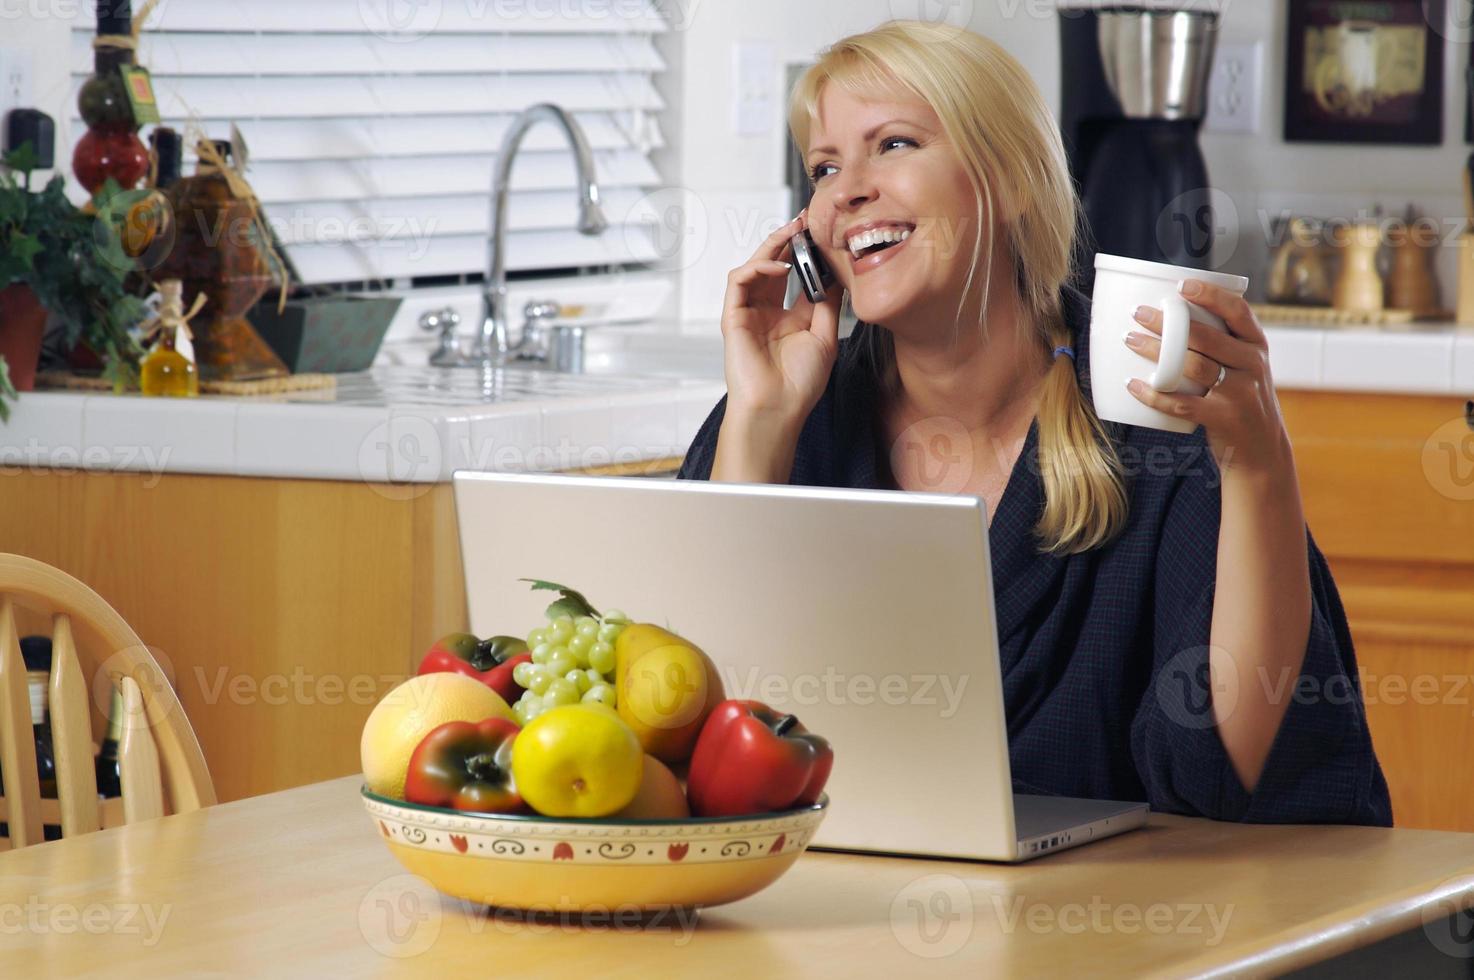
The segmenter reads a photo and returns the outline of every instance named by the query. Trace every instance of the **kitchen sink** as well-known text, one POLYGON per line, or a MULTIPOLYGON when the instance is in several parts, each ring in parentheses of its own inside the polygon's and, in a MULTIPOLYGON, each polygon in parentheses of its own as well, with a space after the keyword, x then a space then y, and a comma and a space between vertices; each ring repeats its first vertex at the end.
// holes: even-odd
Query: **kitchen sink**
MULTIPOLYGON (((710 335, 679 334, 670 324, 638 323, 621 325, 586 324, 582 375, 638 378, 642 377, 720 381, 723 377, 723 345, 717 328, 714 324, 710 335)), ((380 365, 422 366, 426 362, 429 346, 421 340, 384 345, 380 365)), ((569 378, 578 375, 558 372, 539 362, 512 360, 506 365, 515 372, 569 378)), ((430 370, 431 375, 443 369, 430 370)))

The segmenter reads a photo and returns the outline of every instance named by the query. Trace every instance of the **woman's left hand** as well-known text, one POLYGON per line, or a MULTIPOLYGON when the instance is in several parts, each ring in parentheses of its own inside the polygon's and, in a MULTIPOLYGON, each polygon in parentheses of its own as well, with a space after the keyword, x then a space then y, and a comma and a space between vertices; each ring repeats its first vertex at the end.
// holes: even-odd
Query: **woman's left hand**
MULTIPOLYGON (((1282 475, 1292 464, 1288 440, 1270 372, 1267 337, 1244 297, 1201 281, 1187 279, 1182 288, 1182 297, 1225 320, 1228 334, 1196 321, 1191 322, 1183 376, 1208 388, 1204 395, 1159 392, 1137 378, 1128 385, 1133 395, 1146 406, 1202 424, 1224 479, 1232 472, 1265 476, 1282 475)), ((1155 362, 1160 354, 1161 310, 1141 306, 1135 318, 1144 329, 1128 333, 1126 343, 1134 351, 1155 362)))

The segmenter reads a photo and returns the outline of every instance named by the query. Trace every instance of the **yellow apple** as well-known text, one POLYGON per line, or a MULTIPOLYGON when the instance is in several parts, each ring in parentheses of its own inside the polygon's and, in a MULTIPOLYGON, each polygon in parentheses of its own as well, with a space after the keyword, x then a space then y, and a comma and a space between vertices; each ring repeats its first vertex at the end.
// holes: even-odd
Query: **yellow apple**
POLYGON ((512 777, 524 800, 541 815, 557 817, 602 817, 624 808, 634 799, 640 787, 643 770, 643 754, 632 730, 614 713, 601 706, 574 704, 554 708, 540 714, 517 735, 512 752, 512 777))

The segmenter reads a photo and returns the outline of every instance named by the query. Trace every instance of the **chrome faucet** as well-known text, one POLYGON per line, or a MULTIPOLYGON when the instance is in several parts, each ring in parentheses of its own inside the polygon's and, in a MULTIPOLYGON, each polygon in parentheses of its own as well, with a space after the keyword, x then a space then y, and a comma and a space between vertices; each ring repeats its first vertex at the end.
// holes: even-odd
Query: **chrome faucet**
POLYGON ((508 330, 506 271, 506 219, 508 204, 508 187, 514 158, 527 131, 537 122, 543 120, 555 123, 563 130, 574 152, 579 198, 578 230, 584 235, 597 235, 609 226, 601 207, 592 154, 582 128, 567 110, 544 102, 530 107, 517 116, 503 138, 492 177, 487 269, 483 288, 482 321, 469 353, 457 362, 462 365, 485 368, 502 366, 510 355, 527 343, 525 327, 516 349, 509 346, 508 330))

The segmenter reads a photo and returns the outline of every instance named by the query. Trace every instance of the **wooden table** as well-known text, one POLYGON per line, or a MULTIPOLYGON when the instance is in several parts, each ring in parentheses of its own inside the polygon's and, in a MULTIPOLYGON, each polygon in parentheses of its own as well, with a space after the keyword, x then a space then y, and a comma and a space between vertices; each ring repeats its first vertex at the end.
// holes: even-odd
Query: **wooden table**
POLYGON ((593 924, 488 913, 436 895, 400 869, 380 842, 358 800, 359 778, 350 777, 0 855, 0 976, 68 976, 90 970, 155 977, 222 971, 233 975, 316 976, 411 974, 448 978, 477 976, 782 977, 804 973, 850 977, 1274 973, 1326 959, 1409 930, 1447 966, 1466 970, 1474 945, 1460 945, 1445 920, 1474 902, 1474 834, 1344 827, 1244 826, 1158 815, 1141 831, 1018 866, 811 853, 764 893, 729 906, 634 924, 616 915, 593 924))

